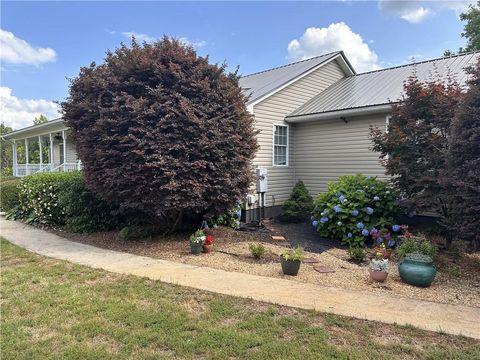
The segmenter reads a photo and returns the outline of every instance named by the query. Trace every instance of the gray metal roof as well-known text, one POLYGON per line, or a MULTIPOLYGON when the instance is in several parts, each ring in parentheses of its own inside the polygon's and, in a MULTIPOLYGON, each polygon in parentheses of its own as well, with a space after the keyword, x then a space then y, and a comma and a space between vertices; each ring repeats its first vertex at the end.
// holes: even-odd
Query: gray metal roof
POLYGON ((475 64, 480 56, 480 51, 432 60, 380 70, 363 73, 341 79, 294 111, 286 117, 293 119, 301 116, 381 105, 399 100, 403 93, 404 82, 415 73, 421 82, 439 78, 445 81, 449 75, 463 86, 469 75, 464 71, 467 66, 475 64))
POLYGON ((248 103, 249 104, 270 93, 304 73, 317 66, 343 53, 339 51, 334 52, 275 68, 241 77, 239 82, 244 91, 247 96, 250 96, 248 103))

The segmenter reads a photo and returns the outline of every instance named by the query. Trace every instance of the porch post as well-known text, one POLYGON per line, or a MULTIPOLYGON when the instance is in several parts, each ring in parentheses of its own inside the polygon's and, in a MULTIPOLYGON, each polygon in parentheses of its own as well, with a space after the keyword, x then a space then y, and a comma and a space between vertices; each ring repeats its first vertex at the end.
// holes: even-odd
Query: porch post
POLYGON ((42 145, 41 136, 38 136, 39 147, 40 155, 39 153, 40 163, 40 171, 42 171, 43 159, 43 149, 42 145))
POLYGON ((15 138, 13 141, 13 149, 12 153, 13 161, 12 167, 13 165, 13 176, 17 176, 17 144, 15 138))
POLYGON ((29 161, 29 153, 28 144, 28 140, 29 139, 25 138, 25 156, 26 172, 25 170, 26 175, 28 175, 30 174, 29 161))
POLYGON ((53 144, 53 140, 52 133, 49 133, 49 138, 50 146, 49 157, 51 169, 49 170, 52 171, 54 167, 54 155, 53 144))
POLYGON ((64 158, 63 161, 63 171, 65 171, 65 164, 67 161, 67 154, 66 139, 66 135, 65 130, 62 131, 63 147, 64 158))

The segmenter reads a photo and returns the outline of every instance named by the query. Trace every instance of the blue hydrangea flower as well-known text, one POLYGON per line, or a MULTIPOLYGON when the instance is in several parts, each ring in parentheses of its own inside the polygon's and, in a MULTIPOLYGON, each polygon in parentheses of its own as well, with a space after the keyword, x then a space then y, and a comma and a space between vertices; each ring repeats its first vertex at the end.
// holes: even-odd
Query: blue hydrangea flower
POLYGON ((376 201, 380 201, 380 198, 378 196, 374 196, 373 200, 376 201))
POLYGON ((312 221, 312 225, 313 227, 317 227, 318 226, 318 222, 319 221, 316 220, 312 221))
POLYGON ((338 213, 342 211, 341 207, 337 205, 338 206, 334 206, 333 210, 337 213, 338 213))
POLYGON ((323 212, 324 215, 328 215, 330 213, 328 209, 325 209, 323 212))
POLYGON ((345 199, 346 198, 342 195, 340 195, 338 199, 343 202, 345 199))
POLYGON ((355 217, 359 215, 359 211, 355 209, 355 211, 354 209, 351 213, 351 215, 355 216, 355 217))
POLYGON ((369 235, 369 231, 367 229, 363 229, 362 231, 362 235, 364 236, 368 236, 369 235))
POLYGON ((376 241, 377 243, 378 244, 384 243, 383 242, 383 238, 379 237, 379 239, 378 237, 376 241))
POLYGON ((360 222, 356 224, 356 227, 361 230, 362 229, 364 228, 364 224, 361 222, 360 222))
POLYGON ((368 207, 366 209, 366 213, 369 215, 373 214, 374 210, 372 208, 368 207))
POLYGON ((339 226, 340 226, 344 224, 340 221, 338 221, 337 224, 339 226))
POLYGON ((394 232, 398 232, 401 228, 400 225, 394 225, 393 224, 392 229, 394 232))
POLYGON ((393 247, 395 244, 395 240, 389 240, 387 244, 388 244, 389 247, 393 247))
POLYGON ((313 215, 310 217, 311 222, 312 221, 316 220, 315 219, 313 215))
POLYGON ((347 235, 348 238, 352 238, 353 236, 353 235, 350 231, 347 235))
POLYGON ((323 224, 327 222, 329 220, 328 217, 322 217, 320 220, 321 223, 323 224))

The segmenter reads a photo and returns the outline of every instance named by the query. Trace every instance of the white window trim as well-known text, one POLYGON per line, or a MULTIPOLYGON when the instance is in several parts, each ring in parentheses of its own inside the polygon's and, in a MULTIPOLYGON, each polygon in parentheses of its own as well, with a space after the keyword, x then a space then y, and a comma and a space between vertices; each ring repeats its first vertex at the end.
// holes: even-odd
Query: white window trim
POLYGON ((274 123, 272 125, 272 166, 275 167, 288 167, 289 165, 289 150, 290 144, 289 146, 290 141, 289 132, 289 126, 288 124, 274 123), (287 129, 287 135, 286 156, 286 164, 284 165, 277 165, 276 166, 274 157, 275 151, 274 153, 275 145, 275 136, 274 138, 275 130, 275 126, 279 126, 286 127, 287 129))

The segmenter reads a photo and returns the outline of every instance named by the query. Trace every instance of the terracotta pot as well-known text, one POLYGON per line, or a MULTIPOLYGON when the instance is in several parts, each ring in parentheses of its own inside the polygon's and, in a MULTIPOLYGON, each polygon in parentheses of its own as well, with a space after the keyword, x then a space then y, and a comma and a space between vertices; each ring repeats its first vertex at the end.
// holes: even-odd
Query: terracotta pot
POLYGON ((380 282, 384 282, 386 279, 388 275, 388 272, 376 271, 370 269, 369 271, 370 277, 373 281, 380 282))
POLYGON ((389 259, 391 257, 392 253, 392 249, 385 249, 378 247, 374 247, 373 252, 374 250, 374 254, 380 253, 381 254, 382 254, 384 259, 389 259))
POLYGON ((207 245, 203 245, 203 252, 206 253, 210 253, 212 250, 213 245, 211 244, 207 245))

